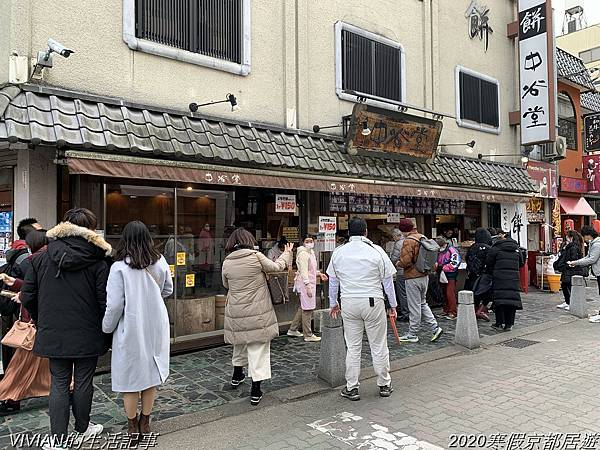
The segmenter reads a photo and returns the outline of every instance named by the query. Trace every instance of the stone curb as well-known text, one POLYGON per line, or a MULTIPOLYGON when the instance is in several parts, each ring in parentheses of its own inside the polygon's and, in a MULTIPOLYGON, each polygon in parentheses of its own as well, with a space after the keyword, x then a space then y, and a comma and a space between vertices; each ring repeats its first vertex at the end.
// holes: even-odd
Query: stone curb
MULTIPOLYGON (((472 350, 452 344, 437 350, 392 361, 390 371, 395 372, 437 361, 457 356, 473 354, 486 350, 491 347, 510 340, 572 323, 582 319, 571 316, 564 316, 543 323, 490 336, 481 337, 481 348, 472 350)), ((191 413, 153 423, 155 431, 163 435, 183 430, 229 417, 240 415, 258 410, 251 406, 247 398, 243 398, 228 403, 195 413, 191 413)), ((333 389, 323 382, 316 380, 312 382, 278 390, 266 395, 261 402, 260 408, 266 408, 302 400, 317 395, 337 390, 342 386, 333 389)), ((372 367, 362 368, 360 380, 366 380, 376 377, 372 367)))

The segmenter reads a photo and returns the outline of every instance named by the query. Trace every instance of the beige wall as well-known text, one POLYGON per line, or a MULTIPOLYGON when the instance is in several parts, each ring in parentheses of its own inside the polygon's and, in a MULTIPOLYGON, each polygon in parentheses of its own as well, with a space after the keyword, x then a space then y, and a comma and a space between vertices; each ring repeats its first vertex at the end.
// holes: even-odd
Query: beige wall
POLYGON ((8 60, 10 53, 10 36, 11 0, 0 0, 0 74, 0 84, 4 83, 8 81, 8 60))
MULTIPOLYGON (((202 112, 218 116, 285 126, 287 110, 297 111, 298 128, 310 129, 313 124, 329 125, 339 122, 341 116, 351 112, 353 103, 339 99, 335 92, 335 46, 334 23, 343 21, 401 43, 406 53, 406 102, 433 109, 455 115, 455 66, 459 64, 499 80, 501 92, 501 131, 499 135, 458 127, 454 119, 445 119, 442 143, 477 141, 475 152, 518 153, 517 129, 508 127, 508 112, 517 108, 516 80, 517 76, 514 43, 506 37, 506 24, 514 20, 514 1, 487 0, 493 32, 487 54, 480 39, 470 40, 467 34, 467 20, 463 15, 471 0, 252 0, 252 72, 246 77, 130 50, 122 38, 122 0, 74 1, 70 0, 22 1, 12 0, 11 42, 20 55, 32 55, 44 48, 50 36, 76 51, 68 60, 55 55, 54 67, 46 73, 43 83, 63 88, 120 98, 135 102, 185 111, 189 102, 217 100, 232 91, 238 98, 243 110, 233 116, 226 105, 207 107, 202 112)), ((448 147, 448 151, 469 156, 461 147, 448 147)))
MULTIPOLYGON (((598 47, 600 46, 600 24, 597 24, 578 31, 557 37, 557 46, 574 55, 579 57, 579 53, 583 51, 598 47)), ((595 61, 585 65, 588 67, 600 67, 600 61, 595 61)))

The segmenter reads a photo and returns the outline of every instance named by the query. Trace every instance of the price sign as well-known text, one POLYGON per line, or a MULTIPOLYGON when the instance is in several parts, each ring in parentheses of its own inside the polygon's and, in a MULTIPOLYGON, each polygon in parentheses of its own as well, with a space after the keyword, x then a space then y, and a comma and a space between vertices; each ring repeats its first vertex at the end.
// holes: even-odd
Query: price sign
POLYGON ((276 194, 276 212, 281 213, 294 213, 296 209, 296 195, 288 195, 276 194))
POLYGON ((400 213, 387 213, 387 223, 399 223, 400 221, 400 213))
POLYGON ((186 287, 189 288, 194 287, 195 285, 195 274, 186 274, 185 283, 186 281, 186 287))
POLYGON ((177 266, 185 266, 186 264, 186 253, 184 252, 178 252, 176 258, 177 266))
POLYGON ((337 222, 336 217, 324 216, 319 216, 319 233, 324 233, 335 234, 337 231, 337 222))

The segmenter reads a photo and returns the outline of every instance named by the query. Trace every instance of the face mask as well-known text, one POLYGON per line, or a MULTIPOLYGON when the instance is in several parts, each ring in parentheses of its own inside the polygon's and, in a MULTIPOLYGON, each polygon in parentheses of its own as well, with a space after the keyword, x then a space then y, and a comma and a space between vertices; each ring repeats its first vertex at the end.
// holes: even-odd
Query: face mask
POLYGON ((305 244, 305 247, 310 250, 311 249, 315 248, 314 247, 314 243, 307 243, 309 244, 305 244))
POLYGON ((254 250, 259 250, 259 246, 254 246, 254 248, 253 246, 254 250))

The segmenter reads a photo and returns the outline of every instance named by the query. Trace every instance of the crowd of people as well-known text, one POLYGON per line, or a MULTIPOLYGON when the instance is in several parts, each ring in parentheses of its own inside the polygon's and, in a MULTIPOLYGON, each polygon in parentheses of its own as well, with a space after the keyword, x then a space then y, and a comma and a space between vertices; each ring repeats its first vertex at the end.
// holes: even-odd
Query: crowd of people
MULTIPOLYGON (((3 359, 7 368, 0 384, 0 415, 18 413, 22 399, 49 395, 50 430, 60 443, 45 448, 64 448, 60 442, 68 435, 70 412, 72 408, 75 434, 83 438, 101 433, 104 427, 90 422, 93 392, 93 378, 99 357, 112 348, 111 375, 113 391, 122 394, 128 432, 134 443, 151 433, 150 419, 158 387, 169 377, 170 325, 165 300, 174 291, 172 278, 166 258, 157 251, 147 226, 138 220, 127 224, 115 250, 96 232, 97 218, 88 209, 79 208, 68 211, 62 222, 46 232, 36 219, 24 219, 17 227, 18 240, 13 243, 0 277, 3 284, 0 311, 3 317, 18 317, 20 323, 35 323, 35 341, 32 350, 22 346, 3 359)), ((426 301, 432 278, 439 284, 444 300, 444 319, 455 320, 457 313, 456 284, 462 259, 451 233, 445 233, 433 240, 419 233, 412 219, 401 219, 394 233, 390 254, 368 239, 367 223, 359 217, 348 221, 348 242, 336 248, 324 273, 319 270, 312 236, 306 236, 296 251, 297 274, 292 284, 301 301, 287 335, 315 343, 321 339, 312 332, 312 315, 316 307, 316 281, 329 281, 330 314, 333 318, 342 317, 346 348, 346 384, 340 395, 358 401, 363 335, 366 331, 381 398, 393 393, 387 336, 387 321, 408 323, 408 329, 398 340, 417 344, 422 323, 431 342, 437 342, 444 332, 426 301)), ((224 321, 224 341, 232 345, 232 390, 251 377, 250 403, 257 406, 263 397, 262 382, 271 378, 270 342, 280 334, 268 280, 270 275, 291 268, 294 245, 281 238, 266 256, 259 251, 254 235, 240 227, 229 236, 221 279, 228 292, 224 321)), ((490 303, 495 316, 493 328, 510 332, 515 322, 516 311, 522 309, 519 269, 526 263, 526 252, 503 230, 479 228, 466 255, 467 270, 466 289, 474 292, 476 318, 490 322, 490 303)), ((590 266, 594 274, 600 274, 600 238, 592 227, 583 227, 582 234, 569 230, 554 267, 561 272, 565 302, 558 307, 569 309, 572 275, 584 275, 590 266), (590 248, 584 258, 584 240, 590 248)), ((589 319, 600 323, 600 314, 589 319)))

